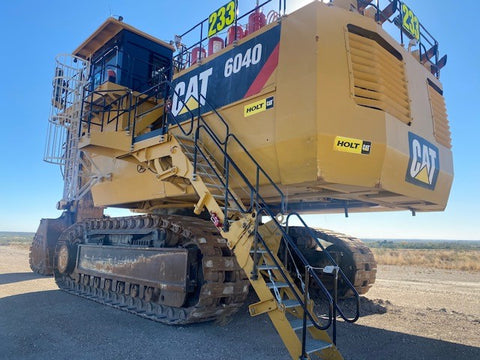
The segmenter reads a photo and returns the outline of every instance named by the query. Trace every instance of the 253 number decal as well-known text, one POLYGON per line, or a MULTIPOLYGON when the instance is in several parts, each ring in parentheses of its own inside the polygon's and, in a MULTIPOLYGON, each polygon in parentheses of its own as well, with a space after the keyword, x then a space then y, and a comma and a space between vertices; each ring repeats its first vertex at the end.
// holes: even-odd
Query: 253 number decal
POLYGON ((221 31, 232 24, 235 20, 236 12, 235 5, 235 1, 231 1, 217 10, 215 12, 211 13, 208 19, 208 37, 210 37, 221 31))
POLYGON ((403 3, 402 6, 402 25, 406 32, 414 38, 418 40, 420 39, 420 24, 418 19, 412 11, 408 7, 408 6, 403 3))

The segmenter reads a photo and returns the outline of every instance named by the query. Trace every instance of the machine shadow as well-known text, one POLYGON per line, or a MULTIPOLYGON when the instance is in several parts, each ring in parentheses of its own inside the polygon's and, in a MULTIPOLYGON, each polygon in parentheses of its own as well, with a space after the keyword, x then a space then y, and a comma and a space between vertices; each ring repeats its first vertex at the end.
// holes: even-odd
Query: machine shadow
POLYGON ((47 276, 43 276, 32 272, 24 272, 20 273, 8 273, 0 274, 0 285, 2 285, 19 282, 33 280, 38 279, 47 278, 47 276))
POLYGON ((337 341, 337 345, 345 359, 358 360, 375 359, 379 360, 384 359, 393 360, 416 359, 431 359, 440 360, 463 359, 480 359, 480 347, 471 346, 393 331, 354 324, 338 323, 337 341))
MULTIPOLYGON (((363 296, 360 296, 360 318, 367 316, 379 314, 384 314, 388 311, 387 306, 390 302, 377 299, 373 299, 373 300, 363 296)), ((354 298, 347 299, 342 299, 338 300, 338 306, 347 318, 351 318, 355 317, 356 313, 356 303, 354 298)), ((319 298, 314 298, 315 304, 315 313, 322 318, 328 317, 328 302, 324 300, 320 300, 319 298)))
MULTIPOLYGON (((0 357, 9 359, 18 358, 30 359, 43 358, 60 359, 57 354, 62 353, 62 358, 89 359, 93 358, 112 359, 125 358, 125 354, 136 354, 142 349, 140 358, 183 359, 195 360, 206 359, 205 355, 214 360, 219 359, 241 360, 255 358, 265 360, 289 360, 288 353, 265 315, 252 318, 248 313, 248 306, 251 302, 247 301, 225 326, 210 322, 184 326, 170 326, 157 323, 57 290, 48 290, 10 296, 0 299, 0 357)), ((442 360, 480 358, 480 348, 370 327, 361 325, 338 322, 337 345, 346 360, 374 359, 379 360, 429 359, 442 360)), ((249 296, 249 300, 253 300, 255 296, 249 296)))

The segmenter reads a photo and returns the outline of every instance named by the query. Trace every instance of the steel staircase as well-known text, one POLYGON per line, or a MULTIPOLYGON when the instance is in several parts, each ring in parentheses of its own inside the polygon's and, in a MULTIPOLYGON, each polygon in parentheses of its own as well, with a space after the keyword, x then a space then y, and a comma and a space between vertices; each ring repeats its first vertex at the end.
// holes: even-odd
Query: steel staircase
MULTIPOLYGON (((210 214, 212 222, 220 231, 235 254, 239 264, 249 276, 250 282, 259 298, 259 302, 250 305, 249 310, 252 317, 267 313, 293 359, 343 359, 335 345, 337 312, 346 322, 355 322, 358 318, 358 294, 343 272, 336 264, 332 257, 327 253, 331 265, 321 269, 326 273, 331 273, 336 281, 339 275, 357 296, 357 312, 353 318, 348 318, 338 306, 336 299, 336 286, 331 294, 317 275, 318 269, 312 268, 288 234, 288 222, 291 217, 297 217, 304 226, 310 230, 298 213, 291 213, 284 222, 264 200, 259 189, 259 178, 266 179, 277 192, 281 200, 280 208, 285 212, 283 193, 260 166, 234 134, 230 133, 228 124, 217 111, 204 97, 196 103, 204 103, 209 109, 199 109, 196 115, 186 107, 191 115, 190 121, 178 121, 170 112, 168 115, 171 122, 177 125, 182 134, 174 138, 180 145, 185 158, 192 166, 191 184, 199 196, 194 212, 199 214, 206 208, 210 214), (246 175, 232 159, 229 152, 232 143, 241 148, 249 158, 256 171, 256 181, 252 183, 246 175), (328 314, 321 322, 314 312, 314 303, 309 294, 309 284, 312 280, 319 289, 328 305, 328 314), (212 111, 216 120, 225 127, 225 136, 219 137, 201 114, 206 111, 212 111), (249 191, 250 203, 246 205, 234 191, 230 182, 235 181, 235 188, 249 191), (216 155, 221 154, 221 159, 213 157, 202 143, 208 141, 210 150, 213 146, 216 155), (326 330, 332 327, 333 341, 326 330), (265 223, 261 222, 264 217, 272 219, 265 223), (278 256, 282 247, 282 259, 278 256), (291 275, 292 272, 296 274, 295 280, 291 275), (239 180, 244 185, 239 187, 239 180)), ((325 251, 321 243, 317 240, 318 245, 325 251)), ((312 238, 317 239, 312 231, 312 238)))

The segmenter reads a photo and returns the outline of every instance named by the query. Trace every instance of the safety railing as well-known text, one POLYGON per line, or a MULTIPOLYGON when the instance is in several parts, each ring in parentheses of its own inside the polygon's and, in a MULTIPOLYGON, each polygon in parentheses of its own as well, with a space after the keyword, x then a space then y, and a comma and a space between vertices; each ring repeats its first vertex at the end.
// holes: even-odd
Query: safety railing
MULTIPOLYGON (((328 312, 328 319, 326 323, 322 325, 316 318, 316 317, 308 308, 308 304, 309 296, 307 299, 304 295, 310 290, 304 284, 300 284, 300 288, 304 291, 300 294, 295 291, 294 290, 296 286, 290 279, 291 279, 282 263, 278 260, 261 235, 257 231, 256 236, 256 240, 266 251, 269 257, 278 269, 284 282, 288 284, 294 296, 304 311, 304 313, 315 327, 320 330, 325 330, 329 328, 335 320, 333 316, 334 310, 334 298, 327 289, 321 280, 315 272, 309 272, 316 284, 321 290, 329 305, 328 312)), ((307 269, 311 268, 308 262, 291 238, 287 235, 285 231, 282 231, 283 241, 288 242, 291 248, 301 261, 304 266, 307 269)), ((270 212, 267 207, 261 207, 256 215, 260 217, 263 215, 268 217, 270 212)), ((275 220, 275 216, 273 219, 278 229, 282 230, 284 228, 275 220)), ((258 257, 254 251, 253 255, 254 259, 258 257)), ((291 260, 294 261, 292 253, 291 260)))
MULTIPOLYGON (((285 223, 286 232, 288 233, 289 221, 291 217, 295 217, 302 225, 307 231, 310 236, 315 242, 318 247, 322 249, 326 256, 332 266, 338 266, 332 255, 328 252, 324 246, 319 240, 314 231, 309 227, 301 216, 296 212, 292 212, 287 215, 285 223)), ((359 307, 360 297, 357 291, 354 286, 351 282, 348 277, 340 267, 338 273, 344 282, 346 287, 352 291, 356 300, 356 305, 355 316, 352 318, 348 318, 342 310, 342 309, 337 306, 336 309, 344 320, 348 322, 354 322, 358 320, 359 316, 359 307)))
MULTIPOLYGON (((252 155, 235 134, 231 133, 229 129, 229 125, 212 104, 201 94, 200 98, 195 100, 199 105, 196 115, 188 106, 185 100, 179 98, 186 110, 190 115, 189 120, 180 121, 169 111, 168 116, 172 123, 176 124, 181 131, 185 136, 194 135, 194 139, 196 144, 200 141, 203 133, 214 143, 216 147, 221 149, 224 172, 219 180, 227 191, 225 199, 225 215, 227 215, 228 209, 228 200, 233 199, 241 212, 251 212, 254 208, 254 197, 256 193, 264 203, 265 201, 259 194, 260 191, 259 186, 261 176, 274 189, 280 201, 280 207, 282 212, 286 210, 285 196, 279 187, 255 159, 252 155), (255 170, 256 185, 252 185, 249 179, 232 159, 229 154, 229 150, 232 146, 236 146, 240 148, 242 153, 246 156, 251 166, 255 170), (250 194, 250 204, 247 206, 240 204, 231 191, 229 184, 231 177, 230 169, 234 170, 250 194), (214 113, 218 124, 223 125, 224 136, 220 137, 215 133, 207 122, 204 116, 205 111, 214 113), (202 103, 209 107, 202 111, 202 103)), ((194 177, 197 172, 197 161, 199 153, 212 165, 207 155, 203 152, 202 147, 197 145, 194 151, 194 177)), ((172 84, 168 83, 172 92, 178 96, 172 84)))
MULTIPOLYGON (((338 265, 329 252, 325 248, 317 238, 315 234, 298 213, 290 213, 287 217, 285 227, 278 221, 275 215, 269 207, 265 204, 261 204, 260 210, 262 214, 271 218, 279 231, 280 231, 285 242, 285 245, 294 250, 295 254, 301 261, 304 266, 307 267, 312 277, 316 281, 317 285, 323 285, 323 283, 314 270, 303 255, 288 232, 288 222, 291 216, 295 216, 309 233, 316 243, 324 252, 331 266, 335 266, 338 267, 338 265)), ((359 295, 355 288, 346 275, 339 267, 339 275, 344 282, 347 288, 352 291, 356 300, 356 309, 353 317, 349 318, 337 304, 336 309, 341 317, 346 321, 351 323, 357 321, 359 317, 359 295)), ((323 288, 321 292, 324 292, 323 288)))
POLYGON ((132 143, 134 143, 136 124, 139 117, 147 114, 149 109, 140 114, 137 113, 140 106, 147 102, 156 102, 160 99, 165 99, 166 84, 165 80, 140 93, 135 93, 129 89, 98 89, 91 91, 84 91, 88 94, 83 98, 82 104, 81 125, 78 132, 86 131, 89 135, 93 126, 97 127, 101 133, 104 131, 105 126, 115 122, 114 130, 119 131, 120 122, 124 120, 125 126, 122 130, 131 131, 132 143), (124 115, 127 119, 122 119, 124 115))
POLYGON ((380 0, 357 0, 358 8, 363 12, 368 6, 376 9, 375 20, 382 24, 387 21, 395 25, 399 30, 400 45, 404 46, 405 36, 409 39, 408 49, 418 45, 419 60, 422 64, 428 61, 432 62, 432 73, 439 78, 441 69, 446 63, 446 54, 441 59, 439 56, 439 43, 418 19, 404 2, 399 0, 388 0, 388 4, 383 9, 380 0), (405 29, 407 24, 412 26, 410 30, 405 29))
MULTIPOLYGON (((110 123, 115 122, 115 131, 118 131, 119 120, 122 115, 126 113, 130 113, 132 100, 131 93, 128 89, 104 90, 97 90, 89 91, 87 96, 83 98, 82 107, 81 123, 86 125, 86 131, 88 135, 91 131, 92 126, 99 127, 100 132, 104 132, 104 127, 110 123), (112 112, 116 113, 112 116, 112 112), (114 98, 110 97, 111 94, 114 98)), ((79 131, 83 130, 82 125, 79 131)), ((130 118, 127 122, 130 123, 130 118)))
MULTIPOLYGON (((174 57, 174 66, 177 71, 184 69, 196 63, 200 63, 202 59, 213 54, 211 53, 207 54, 205 45, 208 41, 210 37, 208 33, 209 17, 198 23, 182 34, 176 36, 175 44, 179 52, 174 57), (191 45, 184 45, 188 43, 191 45)), ((233 44, 240 38, 244 36, 244 32, 241 22, 254 13, 262 14, 267 13, 265 16, 265 24, 260 24, 252 28, 256 31, 261 27, 278 19, 287 13, 287 0, 266 0, 260 3, 257 0, 257 5, 253 8, 239 15, 239 1, 235 0, 235 17, 230 27, 226 28, 221 33, 215 33, 215 36, 226 35, 228 29, 232 28, 231 32, 231 36, 227 35, 223 45, 226 46, 233 44)), ((248 32, 248 25, 245 25, 246 29, 248 32)))
MULTIPOLYGON (((206 18, 182 34, 176 36, 175 44, 178 51, 174 58, 174 68, 178 71, 186 68, 196 63, 200 63, 203 58, 212 55, 210 51, 207 53, 205 45, 209 40, 209 18, 206 18), (187 43, 191 45, 184 45, 187 43)), ((404 26, 402 14, 406 11, 411 11, 403 1, 397 0, 379 1, 381 0, 357 0, 357 8, 362 14, 368 6, 375 10, 375 20, 382 24, 387 21, 395 25, 399 30, 399 41, 403 47, 405 36, 411 40, 415 38, 404 26), (382 3, 386 3, 385 7, 382 3)), ((243 36, 243 29, 242 20, 257 12, 269 13, 266 15, 267 23, 274 21, 287 14, 287 0, 267 0, 257 4, 254 8, 238 16, 238 8, 240 1, 235 1, 236 16, 230 27, 234 29, 226 38, 222 43, 225 46, 233 44, 243 36)), ((446 56, 440 58, 438 51, 439 43, 426 28, 412 13, 412 19, 405 21, 418 23, 418 28, 414 31, 418 31, 418 47, 420 62, 431 61, 433 66, 432 70, 438 78, 440 70, 446 63, 446 56)), ((228 32, 225 30, 219 34, 215 32, 215 36, 224 35, 228 32)), ((323 3, 329 3, 324 0, 323 3)))

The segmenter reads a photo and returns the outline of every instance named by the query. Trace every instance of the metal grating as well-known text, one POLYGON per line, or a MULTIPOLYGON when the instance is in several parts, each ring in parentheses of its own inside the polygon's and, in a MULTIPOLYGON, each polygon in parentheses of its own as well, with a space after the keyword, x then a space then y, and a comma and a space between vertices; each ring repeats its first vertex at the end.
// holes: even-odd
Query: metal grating
POLYGON ((357 27, 354 33, 349 26, 348 39, 349 59, 352 72, 353 92, 354 101, 359 105, 384 111, 395 117, 404 123, 409 125, 411 122, 411 114, 405 74, 404 65, 400 55, 395 50, 388 47, 386 41, 376 34, 365 30, 362 35, 357 27))
POLYGON ((451 148, 451 134, 447 115, 445 101, 441 91, 435 85, 428 81, 428 91, 432 115, 434 134, 436 141, 447 148, 451 148))

